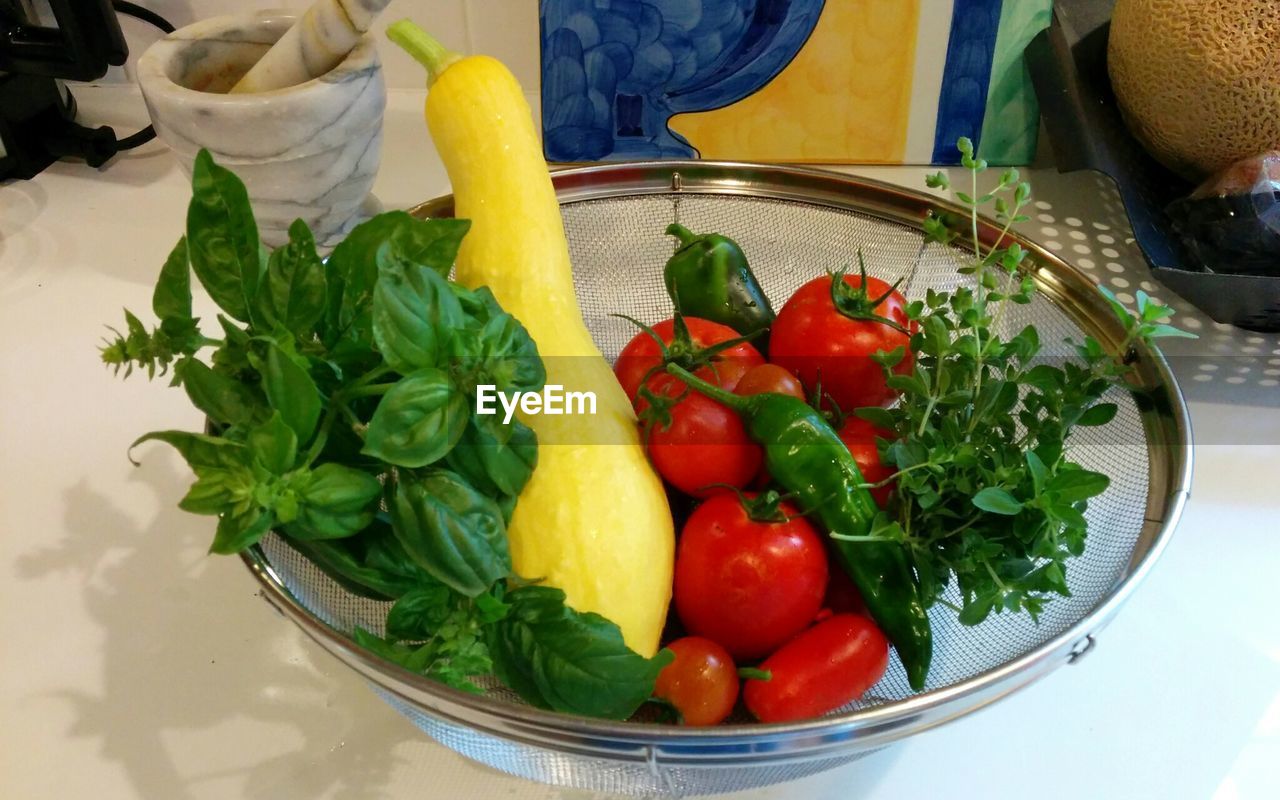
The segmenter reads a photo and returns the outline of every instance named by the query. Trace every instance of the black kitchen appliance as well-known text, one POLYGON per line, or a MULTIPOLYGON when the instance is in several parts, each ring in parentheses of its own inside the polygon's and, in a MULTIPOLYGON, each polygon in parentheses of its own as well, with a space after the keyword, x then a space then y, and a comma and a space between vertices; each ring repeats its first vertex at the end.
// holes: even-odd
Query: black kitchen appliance
POLYGON ((43 24, 29 0, 0 0, 0 179, 30 179, 61 157, 79 157, 92 167, 100 166, 118 151, 151 138, 148 130, 119 141, 110 127, 89 128, 75 123, 75 102, 62 80, 88 81, 102 77, 110 66, 124 64, 128 51, 116 14, 116 8, 125 13, 132 4, 100 0, 42 0, 52 24, 43 24))

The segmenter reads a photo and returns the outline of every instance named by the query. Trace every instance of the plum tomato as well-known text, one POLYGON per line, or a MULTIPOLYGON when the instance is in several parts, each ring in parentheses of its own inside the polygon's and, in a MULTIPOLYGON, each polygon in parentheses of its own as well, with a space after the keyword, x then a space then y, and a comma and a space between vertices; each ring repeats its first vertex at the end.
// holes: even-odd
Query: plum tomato
POLYGON ((738 696, 740 682, 735 664, 729 653, 720 645, 706 638, 689 636, 671 642, 665 647, 673 652, 675 659, 660 671, 652 694, 670 703, 680 713, 683 724, 691 726, 707 726, 719 724, 732 712, 738 696))
MULTIPOLYGON (((844 421, 838 432, 841 439, 853 456, 866 483, 878 483, 892 476, 895 471, 892 466, 884 463, 881 459, 876 442, 877 437, 885 439, 893 438, 891 433, 876 427, 866 420, 850 415, 844 421)), ((869 491, 879 507, 885 508, 894 489, 893 481, 869 491)))
POLYGON ((851 614, 836 614, 807 629, 783 645, 758 666, 771 674, 769 680, 748 679, 744 684, 743 697, 747 709, 761 722, 786 722, 819 717, 860 697, 883 676, 888 664, 889 650, 887 639, 869 618, 851 614))
POLYGON ((799 379, 785 369, 774 364, 762 364, 752 368, 743 375, 733 390, 737 394, 745 396, 763 393, 776 393, 789 395, 805 401, 804 389, 799 379))
MULTIPOLYGON (((689 334, 689 342, 676 342, 675 319, 667 319, 651 327, 668 349, 667 358, 688 367, 689 361, 698 359, 695 351, 741 337, 738 332, 727 326, 686 315, 683 319, 689 334)), ((647 331, 639 331, 619 354, 614 366, 615 375, 633 404, 637 404, 637 394, 646 377, 655 377, 659 374, 653 369, 662 365, 664 358, 663 349, 647 331)), ((695 370, 695 374, 730 391, 734 390, 741 376, 751 368, 765 363, 764 357, 749 342, 743 342, 713 356, 713 361, 695 370)))
POLYGON ((829 567, 822 537, 792 504, 778 500, 776 493, 740 496, 723 491, 709 498, 695 510, 683 527, 677 550, 674 581, 674 604, 687 632, 717 641, 737 659, 747 660, 764 657, 802 630, 815 618, 825 595, 829 567))
POLYGON ((883 281, 872 277, 867 278, 864 292, 862 277, 844 274, 841 284, 835 284, 833 276, 817 278, 803 285, 780 310, 771 331, 770 361, 795 373, 811 395, 819 384, 823 395, 843 411, 886 404, 896 395, 886 384, 882 368, 870 357, 880 351, 891 351, 900 346, 908 349, 906 355, 893 370, 905 374, 912 368, 904 297, 883 281), (891 320, 893 325, 875 319, 870 316, 891 320))
POLYGON ((763 463, 763 450, 747 433, 744 423, 735 411, 687 387, 677 378, 664 374, 649 379, 648 386, 656 397, 672 399, 673 403, 662 415, 647 404, 643 404, 644 438, 648 455, 657 473, 679 491, 702 498, 713 492, 713 483, 743 488, 757 475, 763 463))

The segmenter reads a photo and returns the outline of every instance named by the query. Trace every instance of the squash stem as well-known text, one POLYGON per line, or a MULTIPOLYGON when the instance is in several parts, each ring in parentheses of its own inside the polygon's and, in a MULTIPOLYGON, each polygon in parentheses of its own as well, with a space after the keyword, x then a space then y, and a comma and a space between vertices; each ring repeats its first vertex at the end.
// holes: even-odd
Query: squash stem
POLYGON ((448 67, 462 58, 461 54, 451 51, 411 20, 403 19, 391 24, 387 29, 387 36, 428 70, 428 86, 434 83, 448 67))

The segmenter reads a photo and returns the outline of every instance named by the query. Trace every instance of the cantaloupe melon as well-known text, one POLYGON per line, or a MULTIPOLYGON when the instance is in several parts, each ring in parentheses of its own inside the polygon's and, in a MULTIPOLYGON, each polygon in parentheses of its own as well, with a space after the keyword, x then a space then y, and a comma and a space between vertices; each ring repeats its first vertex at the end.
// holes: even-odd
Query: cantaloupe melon
POLYGON ((1156 159, 1188 178, 1199 179, 1216 172, 1238 160, 1280 147, 1280 0, 1116 0, 1108 49, 1108 67, 1113 88, 1129 129, 1156 159))

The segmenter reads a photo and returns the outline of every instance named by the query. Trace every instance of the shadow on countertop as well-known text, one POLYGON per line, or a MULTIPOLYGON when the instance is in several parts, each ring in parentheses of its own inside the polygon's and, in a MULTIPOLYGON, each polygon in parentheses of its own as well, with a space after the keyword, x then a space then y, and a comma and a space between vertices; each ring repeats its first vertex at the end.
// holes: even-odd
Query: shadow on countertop
MULTIPOLYGON (((282 780, 309 784, 309 795, 379 797, 398 758, 391 748, 351 747, 343 756, 344 771, 314 770, 338 748, 363 741, 374 728, 385 729, 389 715, 358 715, 370 704, 367 692, 357 680, 338 680, 326 672, 331 664, 313 664, 302 646, 252 650, 245 641, 291 639, 243 627, 246 620, 284 626, 251 591, 252 583, 236 561, 203 555, 212 529, 208 521, 179 511, 174 502, 186 490, 175 462, 153 451, 133 479, 152 487, 163 509, 145 530, 137 530, 112 501, 81 482, 66 493, 67 528, 75 533, 56 547, 33 552, 18 560, 19 573, 28 578, 69 571, 83 577, 83 606, 101 629, 103 674, 101 694, 69 689, 56 695, 69 704, 76 718, 69 735, 98 741, 104 755, 122 765, 140 797, 174 800, 209 794, 207 783, 238 779, 236 795, 251 800, 280 800, 282 780), (252 754, 247 763, 235 763, 247 753, 218 737, 219 747, 199 766, 175 764, 173 741, 210 733, 227 724, 242 726, 247 718, 254 726, 275 728, 273 754, 252 754), (310 785, 316 774, 328 775, 328 785, 310 785)), ((405 725, 404 738, 413 739, 413 729, 405 725)))

